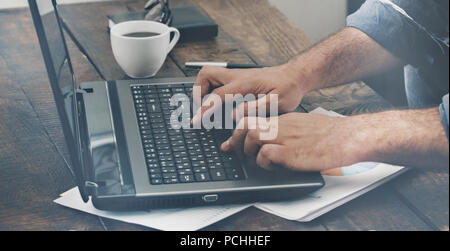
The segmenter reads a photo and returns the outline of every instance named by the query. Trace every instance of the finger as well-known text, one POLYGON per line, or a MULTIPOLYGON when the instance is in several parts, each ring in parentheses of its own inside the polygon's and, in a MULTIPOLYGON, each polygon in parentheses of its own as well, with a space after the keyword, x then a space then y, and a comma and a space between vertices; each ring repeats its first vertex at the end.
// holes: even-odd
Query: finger
POLYGON ((222 104, 225 100, 226 93, 227 94, 234 94, 238 92, 239 92, 238 85, 231 83, 230 84, 222 86, 218 88, 214 89, 210 96, 203 102, 202 101, 202 105, 198 110, 194 116, 192 120, 192 124, 196 125, 200 123, 203 117, 211 115, 217 109, 222 108, 222 106, 217 104, 219 103, 217 102, 213 102, 213 101, 218 99, 218 98, 223 102, 219 104, 222 104))
MULTIPOLYGON (((199 104, 201 103, 201 99, 207 94, 208 94, 211 88, 216 88, 226 84, 231 81, 230 74, 231 69, 222 68, 224 67, 204 66, 198 74, 197 78, 195 82, 194 87, 200 87, 201 89, 200 96, 200 100, 194 99, 199 104)), ((196 98, 194 94, 193 92, 193 97, 196 98)))
POLYGON ((254 129, 252 130, 248 130, 248 132, 245 139, 244 146, 244 153, 247 157, 254 158, 256 157, 261 144, 261 143, 259 140, 259 134, 258 129, 254 129))
POLYGON ((221 149, 224 153, 225 152, 229 152, 231 149, 231 147, 229 139, 227 140, 223 143, 222 142, 221 149))
POLYGON ((275 144, 267 144, 263 145, 258 153, 256 161, 257 165, 262 168, 269 170, 273 169, 274 165, 285 165, 286 161, 286 150, 283 146, 275 144))
POLYGON ((236 130, 234 130, 233 134, 228 141, 230 150, 231 150, 236 153, 236 154, 240 159, 244 159, 245 156, 244 151, 244 146, 246 137, 248 132, 248 128, 256 128, 256 120, 251 118, 246 117, 241 120, 238 125, 236 130))
MULTIPOLYGON (((247 117, 241 119, 237 126, 235 131, 242 130, 248 130, 246 137, 244 141, 244 148, 243 152, 247 155, 247 151, 248 151, 248 155, 256 155, 257 150, 263 143, 260 138, 261 133, 260 126, 267 123, 268 119, 267 118, 251 117, 247 117), (247 145, 248 150, 246 150, 245 151, 247 145)), ((221 145, 221 150, 227 152, 233 148, 229 140, 233 138, 233 136, 226 141, 221 145)), ((234 132, 236 134, 240 132, 234 132)))
MULTIPOLYGON (((257 116, 264 117, 271 112, 271 107, 274 107, 278 109, 278 97, 275 98, 276 93, 270 93, 253 101, 251 101, 242 103, 237 106, 233 111, 233 119, 236 121, 245 116, 257 116)), ((279 112, 276 109, 275 112, 279 112)))
POLYGON ((238 158, 242 160, 244 159, 243 149, 244 141, 246 136, 247 130, 245 129, 241 129, 243 130, 236 130, 234 131, 232 136, 228 141, 230 146, 230 150, 234 152, 237 156, 238 158))

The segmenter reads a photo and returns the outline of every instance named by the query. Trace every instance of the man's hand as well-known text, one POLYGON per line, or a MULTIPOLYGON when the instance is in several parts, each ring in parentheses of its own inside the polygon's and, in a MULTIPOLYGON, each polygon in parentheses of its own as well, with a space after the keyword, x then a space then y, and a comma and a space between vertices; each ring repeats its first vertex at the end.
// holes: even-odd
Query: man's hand
MULTIPOLYGON (((319 115, 296 113, 290 113, 278 117, 278 128, 270 128, 273 130, 278 130, 278 136, 272 140, 261 140, 261 133, 268 131, 260 129, 262 123, 253 118, 245 118, 241 120, 240 128, 245 128, 235 130, 233 136, 221 145, 224 152, 233 151, 241 158, 250 158, 256 161, 257 165, 266 169, 272 169, 276 164, 290 169, 302 171, 318 171, 330 169, 347 165, 363 160, 360 146, 353 135, 355 134, 355 129, 349 121, 349 118, 336 118, 319 115)), ((276 127, 276 122, 271 125, 276 127)))
MULTIPOLYGON (((261 129, 256 119, 244 118, 240 123, 241 129, 236 130, 231 138, 221 145, 223 151, 234 151, 242 158, 254 158, 259 167, 270 169, 276 165, 280 165, 290 169, 302 171, 321 171, 367 161, 372 161, 412 167, 439 167, 448 168, 449 162, 449 147, 437 108, 424 110, 400 111, 392 111, 341 118, 337 118, 318 115, 293 113, 280 116, 277 127, 278 135, 274 140, 264 140, 260 138, 261 133, 268 131, 261 129)), ((276 126, 275 122, 270 126, 276 126)))
MULTIPOLYGON (((256 94, 278 94, 279 112, 284 113, 292 111, 299 105, 304 95, 311 91, 334 86, 362 79, 369 76, 376 75, 403 64, 400 60, 386 50, 360 30, 353 28, 346 28, 322 42, 284 64, 280 66, 258 69, 228 69, 216 67, 204 67, 199 74, 195 86, 200 86, 202 98, 211 91, 220 96, 223 102, 225 94, 256 94)), ((245 106, 244 115, 248 115, 248 111, 257 111, 257 107, 269 106, 268 101, 264 102, 263 100, 242 104, 245 106)), ((208 99, 197 113, 192 122, 197 125, 206 111, 213 111, 208 99)), ((201 100, 193 100, 199 105, 201 100)))
MULTIPOLYGON (((264 68, 260 69, 228 69, 220 67, 204 67, 199 74, 195 86, 201 87, 201 99, 210 92, 219 96, 225 102, 225 94, 241 94, 244 96, 248 94, 278 94, 278 108, 279 112, 283 113, 292 111, 297 108, 300 103, 303 96, 307 91, 298 80, 294 78, 295 75, 287 66, 283 65, 281 66, 264 68)), ((238 111, 243 108, 244 114, 239 114, 241 117, 256 114, 249 114, 248 111, 258 111, 258 107, 265 106, 269 112, 270 99, 265 99, 265 101, 259 100, 243 103, 234 110, 238 111)), ((208 110, 213 110, 207 99, 192 120, 194 124, 200 122, 202 115, 204 116, 208 110)), ((201 100, 194 100, 198 105, 201 100)), ((236 119, 236 112, 233 112, 234 119, 236 119)))

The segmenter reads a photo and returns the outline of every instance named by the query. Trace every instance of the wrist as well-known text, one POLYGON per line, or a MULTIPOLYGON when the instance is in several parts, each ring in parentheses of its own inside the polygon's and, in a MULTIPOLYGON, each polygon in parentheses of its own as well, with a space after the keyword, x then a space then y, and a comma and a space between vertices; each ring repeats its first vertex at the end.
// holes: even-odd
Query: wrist
POLYGON ((448 143, 436 108, 423 110, 389 111, 381 113, 361 115, 347 118, 348 122, 351 126, 354 133, 349 141, 350 146, 348 151, 354 154, 357 162, 368 161, 387 163, 391 164, 415 167, 432 166, 438 167, 443 166, 448 166, 448 143))
POLYGON ((305 95, 310 92, 316 89, 314 86, 317 81, 313 76, 312 72, 308 71, 308 68, 299 64, 297 59, 293 59, 288 62, 284 64, 279 66, 279 68, 285 76, 288 76, 292 83, 305 95))
POLYGON ((343 139, 342 144, 343 149, 342 153, 346 163, 356 163, 370 161, 375 161, 376 145, 371 142, 375 141, 376 136, 371 129, 371 122, 367 121, 369 118, 364 115, 360 115, 358 116, 351 116, 343 118, 342 117, 343 121, 342 125, 345 129, 345 133, 347 136, 347 138, 343 139))

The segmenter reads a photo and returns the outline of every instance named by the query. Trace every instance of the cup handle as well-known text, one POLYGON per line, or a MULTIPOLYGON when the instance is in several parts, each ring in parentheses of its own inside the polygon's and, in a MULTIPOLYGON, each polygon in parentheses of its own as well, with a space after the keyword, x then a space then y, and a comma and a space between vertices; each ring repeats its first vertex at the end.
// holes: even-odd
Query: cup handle
POLYGON ((178 29, 171 27, 169 27, 169 33, 174 33, 174 37, 170 43, 169 46, 167 54, 169 54, 175 46, 179 40, 180 38, 180 33, 178 29))

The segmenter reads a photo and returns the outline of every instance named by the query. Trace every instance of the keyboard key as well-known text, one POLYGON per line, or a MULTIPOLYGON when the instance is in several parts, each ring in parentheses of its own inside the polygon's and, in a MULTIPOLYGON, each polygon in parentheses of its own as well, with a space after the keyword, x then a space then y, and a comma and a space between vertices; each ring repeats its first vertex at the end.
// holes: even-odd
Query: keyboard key
POLYGON ((163 118, 151 118, 150 121, 152 124, 155 123, 163 123, 164 122, 163 118))
POLYGON ((192 165, 193 167, 197 167, 206 166, 207 165, 205 161, 201 160, 199 161, 192 161, 192 165))
POLYGON ((175 166, 175 162, 173 161, 162 161, 161 160, 160 165, 162 168, 167 167, 173 167, 175 166))
POLYGON ((208 166, 210 169, 220 169, 224 168, 223 164, 220 162, 217 162, 213 163, 209 163, 208 166))
POLYGON ((157 157, 157 155, 155 154, 145 154, 145 157, 148 159, 156 159, 157 157))
POLYGON ((172 152, 169 150, 161 150, 156 153, 160 156, 168 156, 172 155, 172 152))
POLYGON ((171 89, 173 93, 184 93, 185 92, 184 88, 173 88, 171 89))
POLYGON ((158 171, 160 167, 159 163, 150 163, 152 164, 147 163, 148 170, 149 169, 156 169, 154 170, 158 169, 158 171))
POLYGON ((152 174, 159 173, 157 174, 161 173, 161 169, 148 169, 150 174, 152 174))
POLYGON ((185 169, 190 168, 192 167, 190 162, 183 162, 185 163, 180 163, 176 164, 176 168, 179 169, 185 169))
POLYGON ((208 168, 205 166, 201 166, 203 167, 194 167, 193 169, 194 173, 199 173, 208 172, 208 168))
POLYGON ((167 135, 167 133, 166 129, 160 128, 162 129, 153 129, 153 134, 155 135, 155 139, 157 138, 156 136, 158 135, 162 135, 161 136, 163 135, 166 136, 166 139, 167 137, 166 133, 167 135))
POLYGON ((153 137, 155 141, 153 142, 157 145, 162 144, 169 144, 168 137, 167 135, 154 135, 153 137))
POLYGON ((164 179, 176 179, 178 177, 177 173, 164 173, 163 176, 164 179))
POLYGON ((149 104, 147 107, 148 111, 151 113, 160 113, 162 111, 160 105, 157 103, 153 104, 149 104))
POLYGON ((164 184, 174 184, 178 183, 178 178, 174 178, 170 179, 164 179, 164 184))
POLYGON ((146 94, 145 97, 147 99, 158 99, 159 98, 157 94, 156 93, 152 94, 154 93, 150 94, 146 94))
POLYGON ((190 163, 190 161, 188 157, 182 157, 178 158, 175 158, 175 162, 178 164, 186 163, 190 163))
MULTIPOLYGON (((175 141, 171 141, 171 143, 170 143, 172 147, 183 146, 184 148, 184 144, 185 144, 183 140, 179 140, 175 141)), ((176 151, 175 149, 174 147, 174 151, 176 151)))
POLYGON ((151 107, 153 105, 158 105, 160 101, 159 98, 146 98, 145 101, 147 105, 147 108, 150 112, 150 108, 148 107, 151 107))
POLYGON ((159 164, 159 161, 156 159, 146 159, 147 164, 155 164, 155 163, 159 164))
POLYGON ((152 135, 152 131, 150 130, 141 130, 141 134, 144 135, 152 135))
POLYGON ((152 113, 148 116, 152 119, 162 119, 163 117, 164 116, 160 113, 152 113))
POLYGON ((203 155, 195 155, 197 156, 192 156, 190 157, 191 161, 196 161, 194 162, 200 161, 204 161, 204 159, 203 155))
POLYGON ((173 146, 172 149, 174 152, 186 152, 186 147, 184 145, 180 145, 178 146, 173 146))
POLYGON ((226 180, 226 175, 224 170, 222 169, 214 169, 216 170, 211 170, 211 176, 212 180, 217 181, 221 181, 226 180))
POLYGON ((154 153, 156 153, 156 149, 152 148, 148 148, 144 150, 144 152, 149 154, 154 153))
POLYGON ((173 156, 176 158, 179 158, 188 157, 188 154, 185 152, 174 152, 173 156))
POLYGON ((144 94, 148 94, 146 95, 151 94, 157 94, 157 91, 154 89, 147 89, 149 90, 144 90, 144 94))
POLYGON ((171 148, 171 146, 167 144, 157 144, 156 147, 157 150, 158 148, 158 151, 165 150, 170 150, 171 148))
POLYGON ((204 182, 209 181, 211 180, 210 175, 207 173, 196 173, 195 176, 196 181, 200 182, 204 182))
POLYGON ((194 175, 180 175, 179 180, 182 183, 188 183, 196 181, 194 179, 194 175))
POLYGON ((203 152, 202 150, 198 148, 199 149, 188 150, 189 155, 194 156, 196 156, 203 153, 203 152))
POLYGON ((159 159, 160 162, 164 162, 167 161, 169 162, 174 160, 175 159, 171 156, 160 156, 159 159))
POLYGON ((168 132, 169 135, 177 136, 181 136, 182 135, 182 131, 178 129, 178 130, 173 129, 169 129, 168 132))
POLYGON ((192 169, 180 169, 179 171, 178 169, 178 174, 181 175, 189 175, 193 174, 193 173, 192 169))
POLYGON ((146 135, 141 135, 141 137, 143 140, 152 139, 153 139, 153 136, 150 134, 144 134, 146 135))
POLYGON ((176 172, 176 168, 174 167, 162 167, 161 169, 162 173, 174 173, 176 172))
POLYGON ((160 179, 151 179, 151 184, 154 185, 158 185, 162 184, 162 179, 158 178, 160 179))

